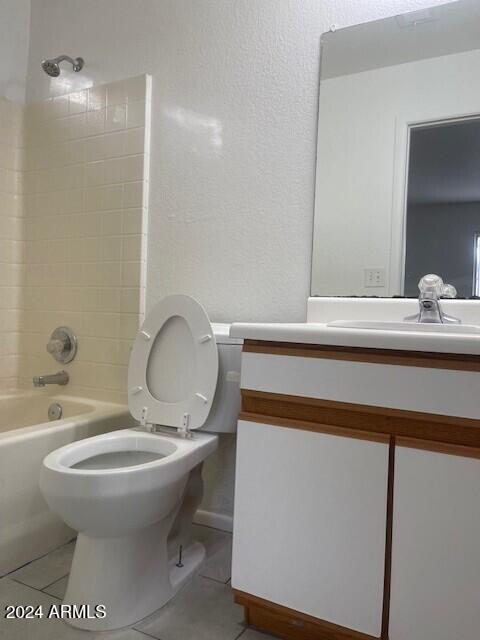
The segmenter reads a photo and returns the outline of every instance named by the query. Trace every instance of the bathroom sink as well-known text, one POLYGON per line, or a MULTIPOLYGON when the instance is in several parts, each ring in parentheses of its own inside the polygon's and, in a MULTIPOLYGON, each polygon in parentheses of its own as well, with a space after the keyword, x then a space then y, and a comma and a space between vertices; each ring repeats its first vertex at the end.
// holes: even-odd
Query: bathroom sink
POLYGON ((349 321, 339 320, 328 323, 326 327, 337 328, 354 329, 375 330, 380 331, 436 333, 461 334, 480 334, 480 327, 475 325, 463 324, 445 324, 404 322, 384 321, 349 321))

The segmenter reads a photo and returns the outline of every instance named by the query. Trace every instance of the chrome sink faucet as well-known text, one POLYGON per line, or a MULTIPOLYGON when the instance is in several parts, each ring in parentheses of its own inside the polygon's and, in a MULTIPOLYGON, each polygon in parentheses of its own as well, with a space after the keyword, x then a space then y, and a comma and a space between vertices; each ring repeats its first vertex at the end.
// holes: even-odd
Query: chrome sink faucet
POLYGON ((43 387, 51 384, 66 385, 69 381, 69 376, 65 369, 55 374, 36 376, 33 377, 33 385, 36 387, 43 387))
POLYGON ((447 324, 460 324, 461 320, 452 316, 445 314, 442 309, 440 302, 440 297, 449 298, 455 298, 457 294, 455 287, 453 285, 445 284, 441 278, 435 274, 427 274, 419 281, 418 286, 420 293, 418 301, 419 303, 419 313, 407 317, 403 319, 408 322, 447 324))

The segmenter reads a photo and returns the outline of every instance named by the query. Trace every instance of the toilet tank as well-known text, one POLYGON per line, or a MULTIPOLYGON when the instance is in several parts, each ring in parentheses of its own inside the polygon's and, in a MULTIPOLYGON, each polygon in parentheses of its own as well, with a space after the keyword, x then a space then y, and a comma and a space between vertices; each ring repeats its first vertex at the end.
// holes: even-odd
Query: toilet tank
POLYGON ((243 340, 229 337, 230 324, 212 323, 217 345, 219 362, 218 380, 213 404, 206 422, 202 430, 214 433, 230 433, 236 431, 241 402, 240 387, 240 378, 241 356, 243 340))

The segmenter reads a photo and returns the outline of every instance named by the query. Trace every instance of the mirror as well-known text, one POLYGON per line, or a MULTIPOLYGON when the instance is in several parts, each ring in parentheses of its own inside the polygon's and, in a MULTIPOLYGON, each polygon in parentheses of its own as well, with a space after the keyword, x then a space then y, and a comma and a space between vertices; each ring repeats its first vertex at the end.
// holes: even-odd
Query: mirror
POLYGON ((456 287, 459 297, 480 296, 480 2, 476 0, 454 2, 382 20, 323 34, 320 86, 315 210, 312 270, 312 296, 418 296, 417 283, 423 274, 434 272, 456 287))

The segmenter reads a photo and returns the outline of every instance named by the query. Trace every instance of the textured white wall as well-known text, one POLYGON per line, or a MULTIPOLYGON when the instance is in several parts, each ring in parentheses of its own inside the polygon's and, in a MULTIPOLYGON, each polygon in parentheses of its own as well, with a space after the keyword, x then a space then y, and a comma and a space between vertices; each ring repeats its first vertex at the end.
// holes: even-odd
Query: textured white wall
POLYGON ((0 96, 15 102, 23 102, 25 98, 25 88, 27 69, 30 8, 30 0, 0 0, 0 96))
POLYGON ((147 72, 153 75, 153 116, 147 306, 166 294, 181 291, 195 295, 205 306, 213 320, 303 320, 310 283, 310 260, 313 210, 319 53, 319 36, 333 23, 344 26, 434 4, 433 0, 174 0, 33 0, 27 98, 38 99, 71 87, 106 82, 147 72), (85 57, 86 65, 81 74, 62 74, 60 82, 49 79, 40 69, 40 59, 64 52, 85 57))

